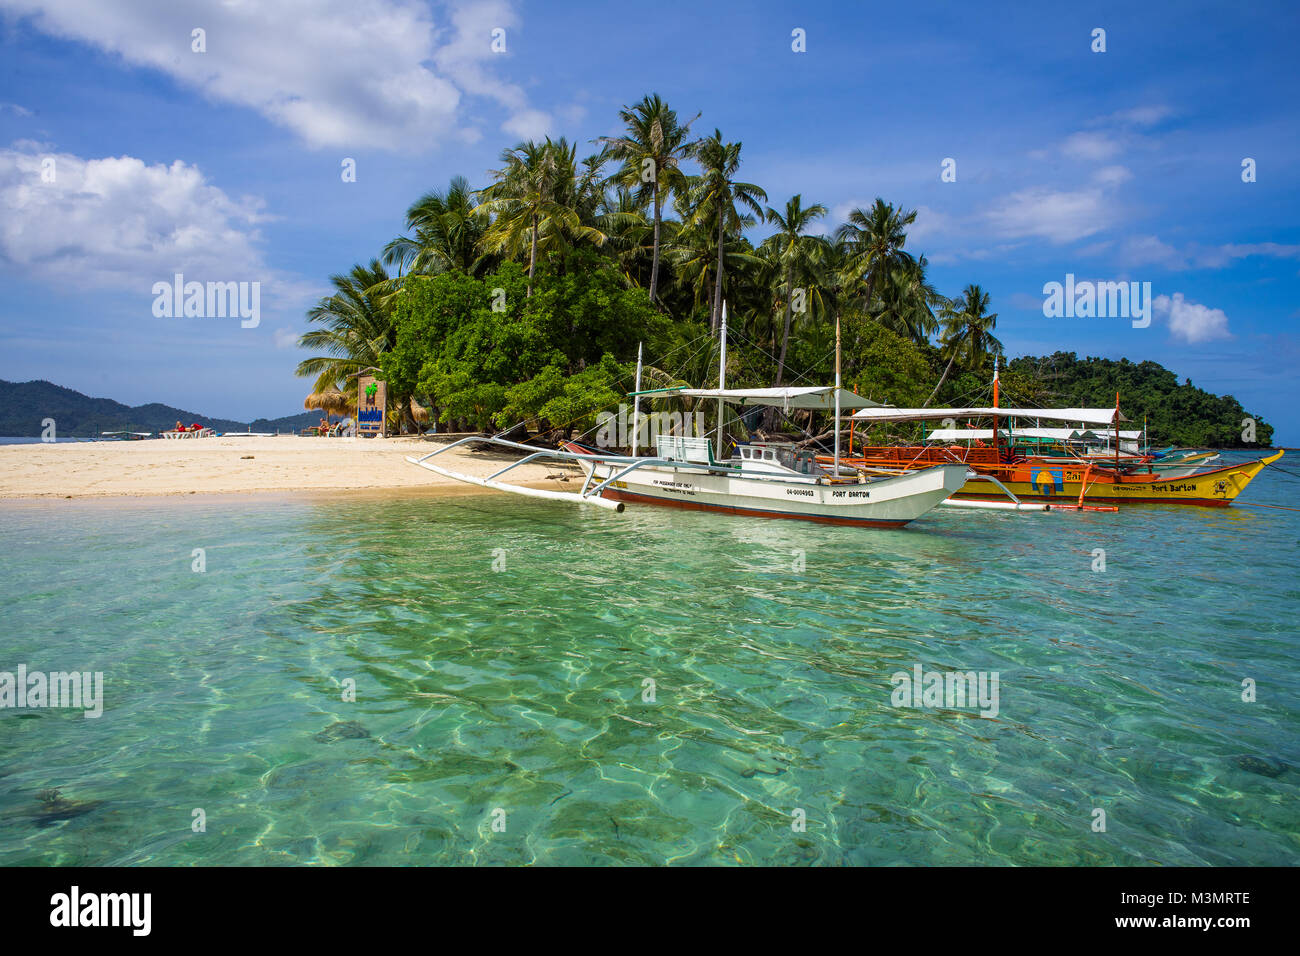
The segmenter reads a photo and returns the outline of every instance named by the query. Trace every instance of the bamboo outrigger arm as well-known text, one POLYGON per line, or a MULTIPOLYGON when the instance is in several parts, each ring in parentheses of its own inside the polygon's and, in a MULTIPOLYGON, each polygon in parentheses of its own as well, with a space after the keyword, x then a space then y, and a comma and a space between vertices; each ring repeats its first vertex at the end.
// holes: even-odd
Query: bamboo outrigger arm
POLYGON ((539 450, 532 446, 497 438, 472 436, 448 444, 429 454, 419 458, 407 456, 407 461, 449 478, 495 490, 532 497, 566 501, 583 504, 592 504, 618 512, 625 510, 623 502, 610 500, 587 493, 581 494, 526 487, 497 481, 498 477, 524 464, 542 458, 565 460, 575 460, 578 456, 559 451, 539 450), (428 460, 459 446, 474 442, 482 442, 527 451, 532 453, 485 478, 474 476, 444 468, 428 460))
POLYGON ((715 463, 699 463, 659 457, 635 457, 619 455, 601 455, 598 460, 604 464, 625 466, 592 488, 590 474, 580 493, 552 491, 511 484, 495 480, 516 468, 539 459, 575 462, 591 462, 595 456, 559 450, 549 450, 493 437, 470 436, 448 444, 420 458, 406 456, 407 461, 444 476, 483 487, 527 496, 597 505, 618 512, 624 511, 624 502, 603 498, 602 493, 607 486, 630 472, 646 466, 670 466, 674 468, 717 472, 721 467, 715 463), (428 460, 459 446, 475 442, 522 450, 532 453, 483 478, 446 469, 428 460))
POLYGON ((968 470, 967 481, 987 481, 999 487, 1011 500, 1007 502, 993 502, 966 500, 955 500, 950 498, 942 502, 942 506, 949 507, 1022 511, 1050 511, 1051 505, 1044 503, 1028 503, 1024 502, 996 477, 989 475, 983 475, 968 470))

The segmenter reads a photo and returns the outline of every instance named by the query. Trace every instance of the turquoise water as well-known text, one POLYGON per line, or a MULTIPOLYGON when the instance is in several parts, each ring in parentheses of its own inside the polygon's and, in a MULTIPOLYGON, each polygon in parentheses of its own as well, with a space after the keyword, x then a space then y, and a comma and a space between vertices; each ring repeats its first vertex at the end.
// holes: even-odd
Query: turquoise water
MULTIPOLYGON (((105 715, 94 720, 66 710, 0 710, 0 864, 1294 864, 1300 861, 1300 681, 1296 672, 1300 512, 1142 508, 1110 513, 1023 515, 941 511, 901 531, 844 529, 631 507, 623 514, 508 497, 407 497, 232 498, 0 504, 0 669, 103 671, 105 715), (929 669, 999 672, 999 714, 892 706, 890 674, 929 669), (1257 681, 1258 702, 1241 701, 1242 679, 1257 681), (205 548, 206 572, 192 572, 192 549, 205 548), (1106 549, 1106 571, 1092 571, 1095 548, 1106 549), (1093 832, 1094 808, 1106 811, 1106 832, 1093 832), (206 815, 206 833, 191 830, 196 807, 206 815), (342 701, 345 681, 355 681, 357 701, 342 701)), ((1265 471, 1245 500, 1286 505, 1300 482, 1265 471)))

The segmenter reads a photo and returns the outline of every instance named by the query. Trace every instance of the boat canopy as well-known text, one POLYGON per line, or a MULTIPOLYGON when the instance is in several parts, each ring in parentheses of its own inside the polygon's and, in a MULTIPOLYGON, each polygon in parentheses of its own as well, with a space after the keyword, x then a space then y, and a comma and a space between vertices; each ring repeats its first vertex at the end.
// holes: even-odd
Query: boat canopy
POLYGON ((871 423, 935 420, 983 417, 1041 419, 1101 425, 1112 425, 1117 422, 1130 420, 1114 408, 1007 408, 981 407, 959 408, 901 408, 889 406, 868 406, 851 416, 856 420, 871 423))
POLYGON ((879 408, 879 404, 842 388, 837 390, 834 386, 818 387, 785 387, 750 389, 719 389, 669 388, 630 393, 632 395, 666 397, 674 395, 708 399, 719 399, 728 403, 743 406, 772 406, 784 409, 808 409, 833 411, 835 407, 835 397, 838 390, 840 410, 879 408))
MULTIPOLYGON (((1068 428, 1044 428, 1031 427, 1012 430, 999 429, 1000 434, 1005 437, 1044 439, 1055 441, 1088 440, 1111 437, 1113 432, 1072 429, 1068 428)), ((935 429, 926 436, 929 441, 951 441, 974 440, 991 441, 993 437, 993 429, 935 429)), ((1141 438, 1141 431, 1120 431, 1121 440, 1136 440, 1141 438)))

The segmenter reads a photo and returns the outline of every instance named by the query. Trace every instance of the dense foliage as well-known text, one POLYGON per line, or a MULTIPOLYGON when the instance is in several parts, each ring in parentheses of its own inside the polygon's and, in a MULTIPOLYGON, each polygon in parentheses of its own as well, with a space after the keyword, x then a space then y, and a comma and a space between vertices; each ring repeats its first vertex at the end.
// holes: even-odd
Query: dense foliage
MULTIPOLYGON (((1189 380, 1179 383, 1176 375, 1153 361, 1135 363, 1126 359, 1078 358, 1073 352, 1059 352, 1044 358, 1026 357, 1013 359, 1009 370, 1037 384, 1042 404, 1073 406, 1113 406, 1117 390, 1123 411, 1139 425, 1144 418, 1153 443, 1227 448, 1241 446, 1245 420, 1251 417, 1232 395, 1217 396, 1194 386, 1189 380)), ((1256 420, 1256 444, 1268 445, 1272 442, 1273 427, 1256 420)))
POLYGON ((381 366, 397 393, 434 396, 444 420, 465 423, 479 429, 502 429, 518 423, 542 421, 567 431, 576 426, 591 427, 596 412, 619 402, 630 387, 638 339, 654 348, 670 341, 670 322, 652 307, 645 292, 627 286, 613 265, 589 250, 572 250, 550 262, 534 277, 532 295, 527 295, 528 274, 518 263, 507 262, 480 278, 454 271, 431 276, 415 276, 406 282, 394 308, 395 347, 381 358, 381 366))
MULTIPOLYGON (((596 411, 617 405, 631 387, 638 342, 645 348, 647 385, 713 383, 718 377, 716 338, 726 304, 729 334, 727 380, 732 387, 826 384, 834 379, 835 320, 841 321, 843 381, 876 401, 909 406, 988 403, 993 360, 1003 352, 989 295, 974 283, 950 299, 928 281, 926 257, 906 247, 915 213, 878 199, 823 236, 826 207, 796 194, 770 204, 764 189, 741 179, 742 143, 729 141, 716 129, 700 138, 654 93, 620 112, 623 134, 599 139, 585 159, 566 138, 522 142, 502 152, 500 166, 479 189, 460 176, 419 198, 407 211, 407 234, 389 241, 379 259, 333 277, 335 292, 312 309, 301 345, 317 353, 298 367, 319 390, 337 387, 354 396, 358 375, 377 368, 388 381, 392 417, 414 430, 421 405, 450 430, 526 428, 567 433, 591 427, 596 411), (761 221, 774 229, 757 247, 746 236, 761 221)), ((1227 445, 1240 443, 1244 413, 1236 401, 1196 390, 1153 363, 1106 362, 1061 354, 1047 359, 1016 359, 1003 373, 1003 391, 1025 405, 1112 404, 1117 387, 1129 415, 1148 415, 1155 442, 1227 445)), ((827 424, 810 415, 772 415, 762 427, 815 435, 827 424)), ((1256 434, 1265 442, 1273 430, 1260 422, 1256 434)))

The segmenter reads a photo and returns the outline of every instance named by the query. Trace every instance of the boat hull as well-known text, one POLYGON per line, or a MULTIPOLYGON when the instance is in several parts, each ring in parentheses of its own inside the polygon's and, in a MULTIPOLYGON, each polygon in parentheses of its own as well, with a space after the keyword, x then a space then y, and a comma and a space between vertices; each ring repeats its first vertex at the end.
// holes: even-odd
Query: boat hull
MULTIPOLYGON (((900 527, 932 510, 966 484, 966 467, 949 465, 923 469, 914 473, 872 482, 823 484, 735 477, 725 473, 665 467, 644 468, 627 474, 603 490, 602 495, 612 500, 742 516, 800 520, 836 525, 870 527, 900 527)), ((609 463, 593 464, 595 482, 606 480, 612 473, 609 463)))
MULTIPOLYGON (((940 446, 869 448, 866 455, 845 459, 847 465, 862 467, 916 467, 924 463, 962 455, 972 471, 996 478, 1011 492, 1024 501, 1117 505, 1122 504, 1172 504, 1222 508, 1230 505, 1264 467, 1282 457, 1283 451, 1262 459, 1231 465, 1172 473, 1149 469, 1119 474, 1100 466, 1089 468, 1087 462, 1045 458, 1021 459, 1009 464, 997 463, 993 448, 945 448, 940 446)), ((1004 492, 986 481, 971 480, 952 496, 957 500, 1004 501, 1004 492)))
MULTIPOLYGON (((1078 502, 1081 491, 1084 504, 1173 504, 1209 507, 1228 507, 1266 464, 1277 459, 1280 454, 1270 458, 1175 476, 1156 473, 1121 474, 1089 472, 1087 468, 1072 463, 1030 462, 1015 466, 1011 473, 998 476, 1004 485, 1023 500, 1078 502)), ((987 483, 970 482, 953 496, 958 499, 995 500, 1003 496, 991 492, 987 483)))

